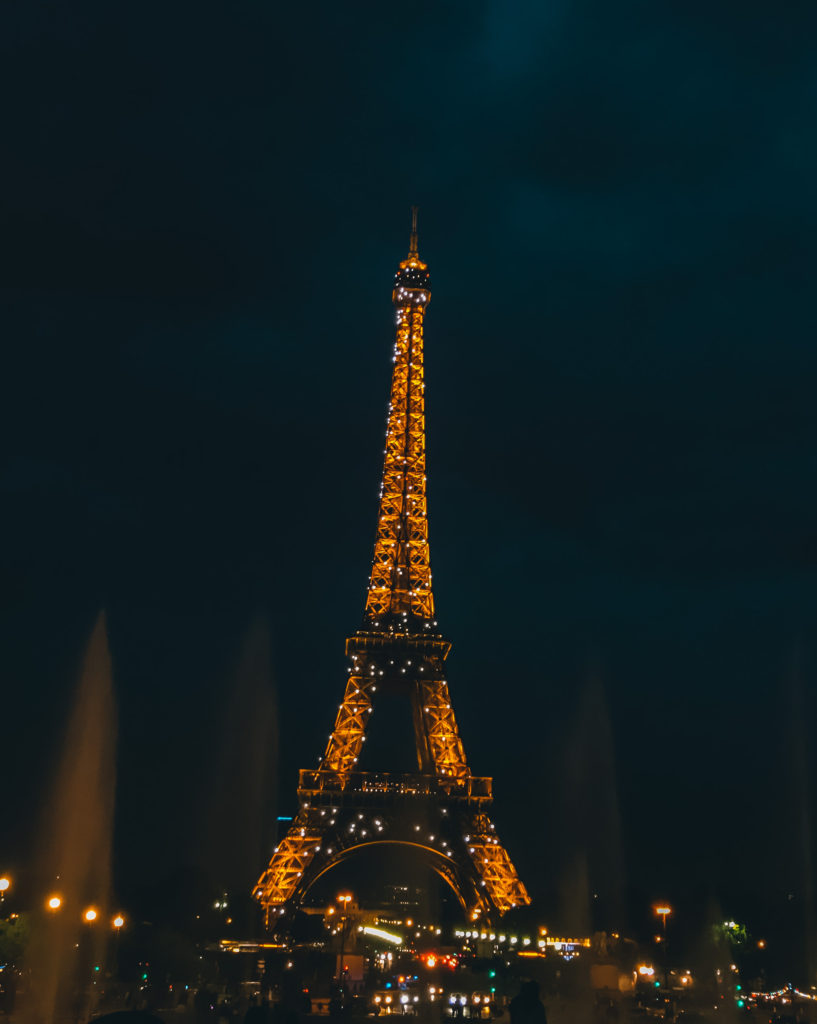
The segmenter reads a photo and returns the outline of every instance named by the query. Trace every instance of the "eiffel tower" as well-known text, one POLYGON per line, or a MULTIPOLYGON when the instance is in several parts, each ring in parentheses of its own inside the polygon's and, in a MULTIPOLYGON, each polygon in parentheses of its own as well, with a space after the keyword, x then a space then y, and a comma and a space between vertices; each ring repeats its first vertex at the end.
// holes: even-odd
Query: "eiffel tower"
POLYGON ((267 927, 281 931, 314 883, 325 873, 359 851, 377 844, 399 844, 410 849, 451 886, 469 920, 490 923, 512 908, 529 903, 529 897, 485 810, 492 801, 492 779, 471 775, 457 726, 443 666, 451 645, 437 629, 431 581, 427 515, 424 404, 423 322, 431 294, 429 270, 417 253, 417 210, 413 207, 409 254, 398 266, 392 297, 396 312, 396 338, 377 534, 363 624, 346 642, 349 678, 328 745, 317 770, 299 771, 299 812, 253 891, 265 910, 267 927), (409 698, 413 722, 419 771, 409 774, 358 772, 357 767, 367 726, 379 693, 394 692, 409 698))

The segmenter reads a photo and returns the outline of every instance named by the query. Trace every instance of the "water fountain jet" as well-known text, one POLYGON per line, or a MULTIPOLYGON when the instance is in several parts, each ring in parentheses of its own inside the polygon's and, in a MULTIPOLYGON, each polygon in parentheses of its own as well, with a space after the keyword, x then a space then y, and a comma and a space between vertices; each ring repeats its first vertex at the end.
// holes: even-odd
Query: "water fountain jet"
POLYGON ((104 927, 111 896, 111 866, 115 781, 116 715, 105 615, 99 614, 86 651, 53 788, 40 826, 37 850, 38 875, 54 887, 49 907, 44 906, 36 919, 26 964, 30 979, 27 996, 20 1008, 20 1019, 28 1024, 51 1024, 70 1010, 80 1019, 87 1019, 92 997, 91 965, 103 959, 107 936, 104 927), (98 912, 93 918, 86 915, 89 905, 98 912))

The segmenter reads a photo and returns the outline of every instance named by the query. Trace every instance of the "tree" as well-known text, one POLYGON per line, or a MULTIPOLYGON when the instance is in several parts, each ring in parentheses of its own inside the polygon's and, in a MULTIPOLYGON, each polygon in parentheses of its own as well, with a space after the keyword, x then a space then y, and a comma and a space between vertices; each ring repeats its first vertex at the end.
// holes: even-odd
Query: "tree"
POLYGON ((28 918, 24 915, 17 915, 8 919, 0 919, 0 965, 7 964, 16 964, 21 961, 28 943, 30 932, 30 926, 28 918))
POLYGON ((731 920, 717 923, 712 925, 712 935, 713 941, 716 946, 726 945, 734 952, 746 949, 750 937, 746 926, 731 920))

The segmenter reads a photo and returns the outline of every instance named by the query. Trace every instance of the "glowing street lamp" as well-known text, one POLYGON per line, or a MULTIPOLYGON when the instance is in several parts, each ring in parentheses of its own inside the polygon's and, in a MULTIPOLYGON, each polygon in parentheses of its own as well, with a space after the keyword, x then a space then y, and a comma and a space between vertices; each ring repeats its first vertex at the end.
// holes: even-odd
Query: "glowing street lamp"
POLYGON ((47 901, 46 905, 48 909, 55 912, 59 910, 62 905, 62 901, 61 897, 57 895, 52 895, 47 901))
POLYGON ((96 909, 92 907, 88 907, 83 914, 83 918, 86 923, 92 923, 96 921, 98 916, 98 913, 96 909))
POLYGON ((656 904, 653 908, 654 913, 661 918, 664 937, 666 934, 666 927, 667 919, 673 912, 671 907, 667 904, 656 904))
POLYGON ((10 879, 4 876, 0 878, 0 903, 4 902, 6 892, 7 892, 11 885, 10 879))
POLYGON ((343 908, 340 929, 341 940, 340 941, 340 954, 338 962, 337 981, 339 989, 343 992, 343 975, 344 969, 343 962, 345 950, 345 943, 348 927, 347 916, 349 905, 353 898, 351 893, 339 893, 336 898, 337 902, 341 903, 343 908))
POLYGON ((125 918, 122 913, 118 913, 112 918, 111 923, 114 933, 114 966, 117 976, 119 969, 119 957, 120 937, 121 931, 125 923, 125 918))
POLYGON ((670 975, 669 960, 666 935, 667 918, 672 914, 672 910, 671 906, 665 903, 654 904, 653 910, 655 914, 661 918, 662 923, 665 969, 665 984, 668 991, 670 987, 670 975))

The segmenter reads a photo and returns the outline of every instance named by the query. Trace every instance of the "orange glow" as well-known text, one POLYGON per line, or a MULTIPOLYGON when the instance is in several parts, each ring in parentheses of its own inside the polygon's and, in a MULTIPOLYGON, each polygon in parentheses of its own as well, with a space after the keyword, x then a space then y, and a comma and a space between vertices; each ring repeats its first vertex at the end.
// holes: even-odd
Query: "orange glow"
POLYGON ((92 923, 98 918, 98 914, 95 908, 90 907, 83 913, 84 920, 88 923, 92 923))
POLYGON ((10 886, 10 880, 6 877, 2 877, 0 880, 0 892, 4 892, 8 890, 10 886))
POLYGON ((412 251, 407 260, 401 262, 393 295, 397 321, 394 364, 387 429, 378 528, 366 605, 366 617, 372 624, 389 615, 408 615, 427 620, 433 619, 434 605, 432 593, 427 518, 424 403, 423 327, 425 309, 431 296, 426 273, 426 266, 412 251))
MULTIPOLYGON (((344 692, 319 768, 299 773, 300 811, 276 848, 252 893, 265 909, 267 927, 272 928, 313 883, 356 848, 379 843, 403 843, 429 852, 426 861, 457 893, 472 921, 489 920, 531 900, 486 814, 480 808, 491 800, 490 780, 471 776, 453 708, 443 665, 450 648, 435 622, 428 531, 424 381, 424 316, 432 294, 428 268, 418 255, 415 209, 408 257, 400 263, 392 292, 395 327, 392 374, 376 534, 362 627, 345 643, 350 662, 344 692), (405 782, 359 771, 359 762, 378 689, 396 682, 410 695, 419 771, 405 782), (365 794, 417 794, 428 791, 432 800, 452 798, 463 806, 464 849, 451 831, 433 828, 430 835, 417 823, 414 843, 388 836, 388 820, 382 825, 375 812, 376 799, 365 794), (343 823, 344 838, 340 846, 333 828, 338 810, 331 798, 333 793, 360 793, 359 813, 343 823)), ((318 537, 303 557, 326 559, 322 540, 318 537)), ((329 492, 323 514, 330 514, 339 497, 329 492)))
POLYGON ((667 916, 672 914, 672 909, 669 905, 663 904, 657 904, 653 909, 655 914, 664 918, 667 916))
POLYGON ((113 918, 112 924, 115 929, 119 929, 124 926, 125 921, 123 916, 120 914, 113 918))
POLYGON ((59 910, 62 904, 62 900, 60 896, 54 895, 47 900, 47 908, 53 911, 59 910))

